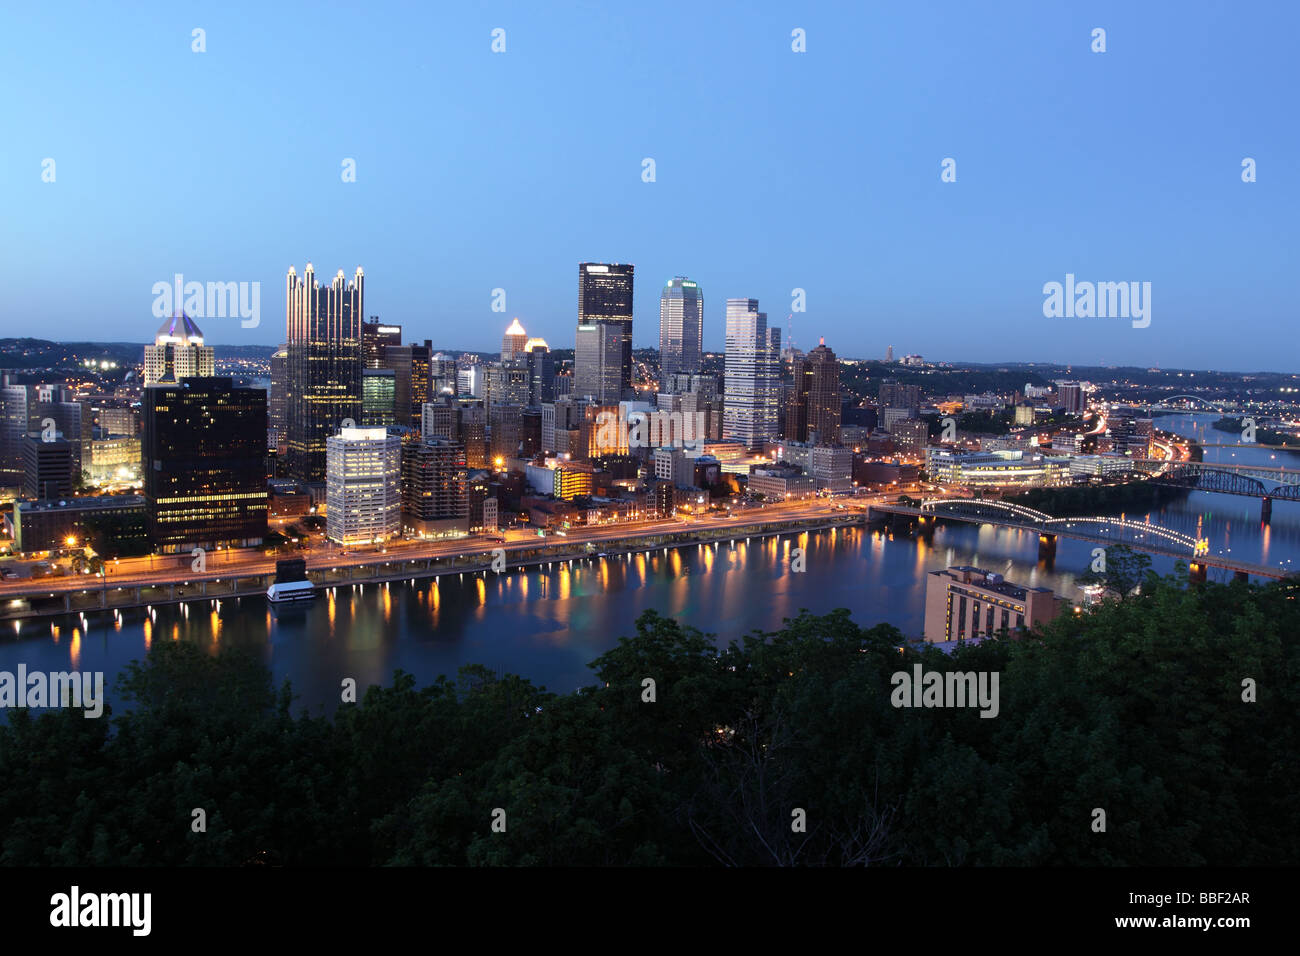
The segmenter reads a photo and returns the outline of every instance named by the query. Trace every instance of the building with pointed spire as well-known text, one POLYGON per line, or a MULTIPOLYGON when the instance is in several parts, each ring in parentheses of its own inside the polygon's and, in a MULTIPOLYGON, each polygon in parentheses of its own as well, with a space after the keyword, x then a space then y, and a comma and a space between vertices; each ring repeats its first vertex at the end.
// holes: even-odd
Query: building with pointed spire
POLYGON ((529 337, 517 318, 515 318, 505 332, 502 339, 501 358, 501 363, 510 363, 523 360, 526 356, 526 344, 529 337))
POLYGON ((145 346, 143 385, 174 384, 187 377, 211 377, 215 375, 214 347, 205 345, 203 333, 184 311, 175 313, 166 319, 156 334, 154 344, 145 346))
POLYGON ((362 418, 362 324, 364 313, 364 273, 359 266, 351 283, 346 280, 342 268, 328 286, 319 285, 310 261, 300 278, 291 266, 286 279, 287 357, 287 472, 290 477, 307 484, 323 483, 326 476, 326 441, 348 423, 354 425, 362 418))

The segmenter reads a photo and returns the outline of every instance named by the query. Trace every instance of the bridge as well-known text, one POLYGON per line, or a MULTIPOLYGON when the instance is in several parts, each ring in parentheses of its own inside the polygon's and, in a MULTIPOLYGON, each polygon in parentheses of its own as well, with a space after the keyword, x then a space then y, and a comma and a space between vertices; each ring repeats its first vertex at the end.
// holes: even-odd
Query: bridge
POLYGON ((976 524, 992 524, 1036 532, 1039 540, 1039 559, 1050 565, 1055 559, 1057 539, 1062 537, 1103 544, 1122 544, 1148 553, 1188 560, 1193 580, 1205 580, 1208 568, 1215 567, 1233 571, 1240 580, 1252 575, 1274 579, 1285 579, 1291 574, 1276 567, 1243 561, 1229 556, 1208 554, 1208 542, 1149 522, 1141 522, 1108 516, 1058 517, 1018 504, 994 500, 946 498, 923 500, 918 507, 898 504, 873 504, 868 511, 915 523, 924 531, 929 530, 938 519, 976 524))
POLYGON ((1133 463, 1136 470, 1149 474, 1151 480, 1162 484, 1196 490, 1262 498, 1261 520, 1267 522, 1271 516, 1271 506, 1274 499, 1300 501, 1300 470, 1279 465, 1241 465, 1197 461, 1174 462, 1164 459, 1135 459, 1133 463))

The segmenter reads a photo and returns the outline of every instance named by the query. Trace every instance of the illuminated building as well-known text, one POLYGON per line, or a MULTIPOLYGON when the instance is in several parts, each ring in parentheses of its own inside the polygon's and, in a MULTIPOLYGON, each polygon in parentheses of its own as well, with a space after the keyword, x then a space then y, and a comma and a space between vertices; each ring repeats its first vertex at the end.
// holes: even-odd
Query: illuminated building
POLYGON ((310 262, 300 280, 291 266, 286 281, 288 407, 287 412, 287 470, 290 477, 305 483, 319 483, 325 479, 326 440, 347 420, 361 420, 361 330, 364 301, 364 273, 358 266, 353 281, 347 283, 341 268, 328 288, 318 285, 310 262))
POLYGON ((144 391, 142 451, 147 522, 152 543, 160 552, 184 552, 194 548, 243 547, 260 545, 266 533, 268 496, 265 465, 267 422, 267 390, 260 388, 235 388, 229 378, 187 378, 178 384, 153 386, 144 391))
POLYGON ((211 377, 215 375, 215 349, 205 345, 203 333, 187 315, 181 312, 168 317, 156 334, 154 344, 145 346, 143 369, 143 382, 145 386, 167 383, 173 384, 186 377, 211 377))
POLYGON ((1058 616, 1064 603, 1048 588, 1019 586, 1004 581, 1001 575, 972 567, 956 566, 927 573, 924 640, 934 643, 994 636, 1004 629, 1009 632, 1042 625, 1058 616))
POLYGON ((344 545, 384 542, 400 533, 402 504, 400 482, 402 464, 401 439, 382 428, 344 428, 327 440, 326 493, 326 532, 329 539, 344 545))

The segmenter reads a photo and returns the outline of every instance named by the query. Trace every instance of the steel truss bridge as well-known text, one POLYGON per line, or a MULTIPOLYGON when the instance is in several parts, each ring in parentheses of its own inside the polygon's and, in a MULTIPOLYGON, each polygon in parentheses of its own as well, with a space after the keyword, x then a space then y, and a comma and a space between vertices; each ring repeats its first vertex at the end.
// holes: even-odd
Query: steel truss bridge
POLYGON ((1174 462, 1164 459, 1139 459, 1134 461, 1135 469, 1150 474, 1150 480, 1163 484, 1197 490, 1262 498, 1300 501, 1300 470, 1274 465, 1237 465, 1212 462, 1174 462))
POLYGON ((918 507, 890 504, 872 505, 869 511, 918 522, 922 527, 939 519, 1024 529, 1039 534, 1039 557, 1049 562, 1055 558, 1057 537, 1062 537, 1104 544, 1122 544, 1148 553, 1183 559, 1189 562, 1193 578, 1203 580, 1209 566, 1234 571, 1239 578, 1251 575, 1276 579, 1286 578, 1291 574, 1279 568, 1243 561, 1230 556, 1208 554, 1208 542, 1155 524, 1106 516, 1058 517, 1021 505, 997 500, 948 498, 923 500, 918 507))

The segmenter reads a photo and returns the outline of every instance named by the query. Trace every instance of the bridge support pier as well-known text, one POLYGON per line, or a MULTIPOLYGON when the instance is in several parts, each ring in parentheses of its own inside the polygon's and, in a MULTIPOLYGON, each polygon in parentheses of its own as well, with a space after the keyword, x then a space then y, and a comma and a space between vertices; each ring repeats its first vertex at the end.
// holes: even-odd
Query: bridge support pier
POLYGON ((1261 524, 1269 524, 1271 519, 1272 503, 1271 497, 1266 496, 1262 499, 1261 508, 1261 524))
POLYGON ((1205 564, 1197 562, 1192 562, 1189 567, 1189 578, 1192 583, 1205 583, 1207 579, 1207 568, 1205 564))
POLYGON ((1039 546, 1038 553, 1039 561, 1050 567, 1054 564, 1057 548, 1057 535, 1046 533, 1039 533, 1039 546))
POLYGON ((928 538, 932 538, 937 522, 934 516, 926 515, 922 515, 917 518, 916 534, 928 538))

